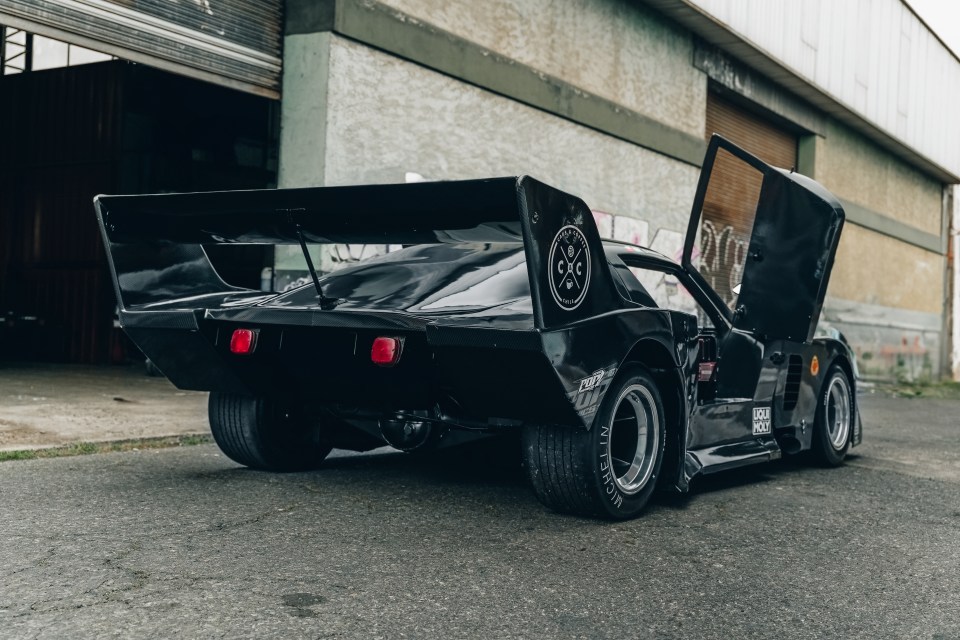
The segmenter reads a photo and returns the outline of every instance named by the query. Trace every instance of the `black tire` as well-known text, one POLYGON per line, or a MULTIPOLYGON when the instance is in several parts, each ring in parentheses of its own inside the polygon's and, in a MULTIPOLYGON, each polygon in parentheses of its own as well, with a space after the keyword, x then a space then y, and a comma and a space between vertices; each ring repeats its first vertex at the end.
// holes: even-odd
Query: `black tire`
POLYGON ((159 377, 164 375, 162 372, 150 358, 145 359, 145 370, 147 375, 151 377, 159 377))
POLYGON ((834 467, 842 463, 849 449, 851 437, 854 428, 855 408, 852 387, 844 369, 834 363, 830 368, 820 390, 812 442, 811 455, 813 461, 821 466, 834 467))
POLYGON ((665 416, 658 388, 647 371, 640 366, 633 365, 624 368, 607 391, 592 428, 588 431, 568 427, 531 425, 524 427, 523 440, 524 458, 535 493, 544 505, 561 512, 615 519, 629 519, 639 515, 653 494, 662 465, 665 441, 665 416))
POLYGON ((275 399, 267 398, 252 398, 226 393, 212 392, 209 397, 208 412, 212 434, 222 452, 237 463, 259 470, 286 472, 316 469, 331 450, 331 446, 321 441, 319 429, 307 420, 297 411, 275 399))

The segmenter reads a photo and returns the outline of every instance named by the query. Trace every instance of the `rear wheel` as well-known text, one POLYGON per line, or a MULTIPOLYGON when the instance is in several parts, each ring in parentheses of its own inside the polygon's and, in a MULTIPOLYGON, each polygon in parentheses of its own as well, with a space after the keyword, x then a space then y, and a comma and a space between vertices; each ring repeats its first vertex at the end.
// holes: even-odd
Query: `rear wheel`
POLYGON ((846 373, 839 365, 835 364, 830 368, 820 392, 815 423, 811 453, 815 462, 825 466, 837 466, 842 462, 850 446, 850 437, 855 416, 852 388, 846 373))
POLYGON ((227 393, 211 392, 209 400, 209 421, 214 438, 223 453, 236 462, 252 468, 269 471, 298 471, 316 468, 330 452, 331 446, 321 441, 319 430, 295 407, 274 398, 253 398, 227 393))
POLYGON ((163 376, 162 372, 150 358, 145 359, 145 371, 148 376, 154 377, 163 376))
POLYGON ((623 370, 606 394, 590 431, 558 426, 529 426, 524 429, 524 450, 525 460, 535 492, 542 503, 559 511, 618 519, 633 518, 643 510, 654 490, 662 463, 665 440, 664 412, 658 388, 646 370, 637 365, 623 370))

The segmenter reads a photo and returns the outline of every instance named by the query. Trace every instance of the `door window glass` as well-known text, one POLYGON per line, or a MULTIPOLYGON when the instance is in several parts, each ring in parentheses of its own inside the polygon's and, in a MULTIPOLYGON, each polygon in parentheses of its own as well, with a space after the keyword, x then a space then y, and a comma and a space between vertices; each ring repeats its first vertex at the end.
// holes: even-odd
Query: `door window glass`
POLYGON ((718 151, 706 191, 697 232, 697 240, 691 260, 710 287, 714 289, 731 311, 735 310, 751 237, 764 175, 757 169, 722 148, 718 151))
POLYGON ((620 272, 624 279, 633 276, 638 284, 637 289, 641 290, 660 308, 680 311, 697 316, 700 327, 709 328, 714 328, 715 324, 707 314, 701 305, 675 275, 671 273, 646 267, 630 266, 627 272, 620 272))

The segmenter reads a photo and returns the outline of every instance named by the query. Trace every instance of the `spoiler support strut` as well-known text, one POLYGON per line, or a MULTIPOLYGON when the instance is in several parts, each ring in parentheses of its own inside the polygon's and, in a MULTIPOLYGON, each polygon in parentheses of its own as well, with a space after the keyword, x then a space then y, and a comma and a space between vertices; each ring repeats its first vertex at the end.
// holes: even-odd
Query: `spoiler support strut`
POLYGON ((302 233, 301 226, 296 223, 296 231, 299 242, 309 271, 318 295, 321 309, 327 310, 335 307, 340 301, 325 297, 315 268, 302 233))

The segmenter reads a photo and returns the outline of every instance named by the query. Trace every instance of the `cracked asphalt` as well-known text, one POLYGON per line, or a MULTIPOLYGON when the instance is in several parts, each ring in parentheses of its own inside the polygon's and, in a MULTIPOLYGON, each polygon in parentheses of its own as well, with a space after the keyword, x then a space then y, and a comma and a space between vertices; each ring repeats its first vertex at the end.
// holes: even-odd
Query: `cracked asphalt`
POLYGON ((817 638, 960 638, 960 401, 869 397, 863 399, 865 442, 844 467, 828 471, 782 461, 698 482, 690 497, 657 501, 643 518, 626 523, 599 522, 551 514, 534 501, 521 469, 481 451, 426 461, 401 454, 338 455, 318 472, 280 475, 244 470, 220 455, 213 445, 0 463, 0 638, 817 638))

